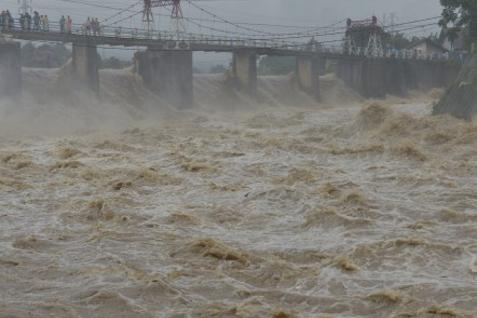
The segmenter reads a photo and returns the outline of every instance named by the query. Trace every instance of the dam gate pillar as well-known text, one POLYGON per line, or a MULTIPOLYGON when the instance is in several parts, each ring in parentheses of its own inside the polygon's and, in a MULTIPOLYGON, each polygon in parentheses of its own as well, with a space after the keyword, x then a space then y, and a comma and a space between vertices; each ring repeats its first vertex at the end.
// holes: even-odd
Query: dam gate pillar
POLYGON ((20 43, 14 42, 8 42, 0 42, 0 97, 14 97, 20 95, 22 90, 22 81, 21 58, 21 47, 20 43))
POLYGON ((320 101, 320 87, 319 83, 320 67, 319 58, 316 56, 296 56, 296 76, 298 85, 300 89, 314 97, 316 101, 320 101))
POLYGON ((255 95, 257 92, 257 84, 258 80, 257 73, 257 56, 256 52, 249 50, 241 50, 233 52, 233 75, 238 89, 246 92, 251 95, 255 95))
POLYGON ((99 66, 99 58, 97 53, 97 49, 96 45, 92 45, 87 43, 73 43, 73 58, 72 62, 73 70, 73 77, 76 82, 79 86, 83 88, 87 88, 99 94, 99 74, 98 70, 99 66))
POLYGON ((143 52, 137 52, 135 55, 135 70, 142 78, 146 87, 153 92, 157 93, 168 102, 179 108, 190 108, 193 104, 193 58, 192 51, 180 50, 161 51, 150 48, 143 52))

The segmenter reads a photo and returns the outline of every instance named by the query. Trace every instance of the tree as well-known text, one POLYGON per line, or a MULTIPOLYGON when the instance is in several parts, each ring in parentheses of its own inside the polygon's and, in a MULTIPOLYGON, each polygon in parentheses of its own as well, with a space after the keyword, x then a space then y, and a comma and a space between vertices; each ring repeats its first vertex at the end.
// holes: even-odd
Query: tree
POLYGON ((447 27, 451 23, 458 28, 468 27, 469 29, 471 41, 475 43, 477 39, 477 1, 473 0, 440 0, 440 1, 444 8, 442 14, 442 18, 439 25, 447 27))
POLYGON ((386 41, 389 46, 390 47, 394 49, 406 49, 412 44, 412 40, 408 38, 402 33, 394 33, 390 35, 389 36, 386 41))
POLYGON ((446 27, 450 24, 458 28, 468 28, 469 32, 469 37, 472 44, 471 56, 469 60, 463 67, 455 83, 449 87, 439 102, 434 107, 433 114, 450 114, 456 117, 470 120, 477 111, 477 0, 440 0, 443 7, 442 18, 440 22, 441 26, 446 27))

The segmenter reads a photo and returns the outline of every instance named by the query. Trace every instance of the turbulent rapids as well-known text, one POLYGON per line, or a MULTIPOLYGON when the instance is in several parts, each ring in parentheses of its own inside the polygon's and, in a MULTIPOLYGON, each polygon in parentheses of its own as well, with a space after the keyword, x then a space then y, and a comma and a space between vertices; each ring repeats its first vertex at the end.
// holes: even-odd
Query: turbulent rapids
POLYGON ((477 125, 446 117, 430 117, 431 107, 439 92, 404 99, 390 98, 381 102, 363 101, 332 76, 322 79, 324 102, 317 106, 309 96, 294 89, 290 78, 270 77, 261 79, 258 102, 226 89, 222 76, 202 76, 195 78, 197 106, 184 112, 175 110, 144 89, 140 81, 128 71, 109 71, 102 73, 102 97, 62 96, 58 71, 27 70, 25 74, 27 96, 15 108, 8 100, 0 104, 0 317, 238 317, 242 318, 333 317, 477 317, 477 162, 477 125))

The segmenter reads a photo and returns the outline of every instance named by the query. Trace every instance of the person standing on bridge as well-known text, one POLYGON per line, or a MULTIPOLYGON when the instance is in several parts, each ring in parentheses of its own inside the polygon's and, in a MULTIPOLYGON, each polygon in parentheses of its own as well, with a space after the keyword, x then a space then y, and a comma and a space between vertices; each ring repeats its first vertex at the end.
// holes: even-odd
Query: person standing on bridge
POLYGON ((13 30, 14 28, 14 20, 12 16, 9 11, 8 9, 6 12, 7 28, 9 30, 13 30))
POLYGON ((68 16, 66 22, 66 29, 68 34, 71 34, 72 32, 72 20, 70 16, 68 16))
POLYGON ((96 22, 95 18, 91 18, 91 30, 93 35, 96 36, 97 34, 97 29, 96 22))
POLYGON ((40 29, 40 16, 38 12, 36 11, 34 11, 33 20, 33 30, 35 31, 39 31, 40 29))
POLYGON ((7 30, 8 24, 8 18, 6 12, 7 11, 2 11, 0 17, 0 24, 2 31, 3 31, 7 30))
POLYGON ((25 28, 25 17, 22 13, 19 18, 19 22, 21 30, 24 30, 25 28))
POLYGON ((47 15, 45 15, 44 14, 42 23, 43 29, 44 32, 49 32, 49 19, 47 15))
POLYGON ((31 31, 32 20, 32 16, 27 12, 25 15, 26 23, 26 29, 29 31, 31 31))
POLYGON ((65 33, 66 25, 66 20, 64 14, 60 19, 59 23, 60 25, 60 31, 61 33, 65 33))
POLYGON ((87 35, 91 35, 92 25, 92 21, 90 17, 88 17, 86 23, 85 28, 86 26, 86 33, 87 35))
POLYGON ((94 21, 95 32, 96 34, 94 35, 101 35, 101 26, 99 21, 98 18, 96 18, 92 21, 94 21))

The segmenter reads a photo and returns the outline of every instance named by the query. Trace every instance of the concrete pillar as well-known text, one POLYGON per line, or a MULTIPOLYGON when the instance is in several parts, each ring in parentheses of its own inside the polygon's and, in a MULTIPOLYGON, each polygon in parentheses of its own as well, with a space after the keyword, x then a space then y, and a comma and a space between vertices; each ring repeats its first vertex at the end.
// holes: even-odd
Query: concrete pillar
POLYGON ((99 94, 99 75, 98 70, 99 66, 99 62, 96 45, 91 45, 87 43, 73 43, 73 77, 76 82, 79 86, 83 88, 87 88, 99 94))
POLYGON ((393 58, 388 58, 383 60, 384 64, 384 77, 385 93, 397 96, 408 96, 408 86, 406 80, 405 65, 404 60, 393 58))
POLYGON ((386 90, 385 83, 386 85, 385 74, 386 70, 384 60, 382 59, 375 59, 369 58, 364 61, 363 65, 361 81, 361 95, 367 98, 382 98, 386 96, 386 90))
POLYGON ((336 66, 336 74, 339 78, 343 80, 345 84, 360 93, 362 92, 362 81, 363 67, 364 61, 361 59, 344 58, 339 60, 336 66))
POLYGON ((20 95, 22 90, 22 82, 21 59, 21 48, 20 43, 14 42, 0 42, 0 98, 5 96, 8 97, 12 97, 20 95))
POLYGON ((403 96, 407 95, 409 90, 416 89, 428 89, 436 87, 443 87, 453 82, 457 75, 459 68, 456 64, 443 61, 411 60, 402 60, 394 58, 382 58, 380 59, 365 58, 361 59, 344 59, 339 61, 336 70, 337 75, 349 86, 354 89, 362 96, 368 98, 380 98, 384 97, 388 94, 399 96, 403 96))
POLYGON ((234 52, 233 57, 233 74, 238 88, 254 96, 257 92, 257 56, 254 51, 244 50, 234 52))
POLYGON ((368 98, 378 98, 386 96, 386 81, 387 83, 385 64, 382 59, 352 58, 344 58, 338 62, 337 71, 337 76, 343 80, 347 85, 357 91, 362 96, 368 98))
POLYGON ((144 52, 139 52, 135 54, 135 65, 136 71, 143 79, 145 86, 152 91, 157 93, 171 104, 180 108, 190 108, 193 104, 193 60, 192 51, 156 51, 151 48, 144 52))
POLYGON ((297 82, 300 88, 301 89, 314 97, 318 102, 320 99, 319 70, 320 67, 319 58, 315 56, 297 56, 296 61, 296 74, 297 82))

